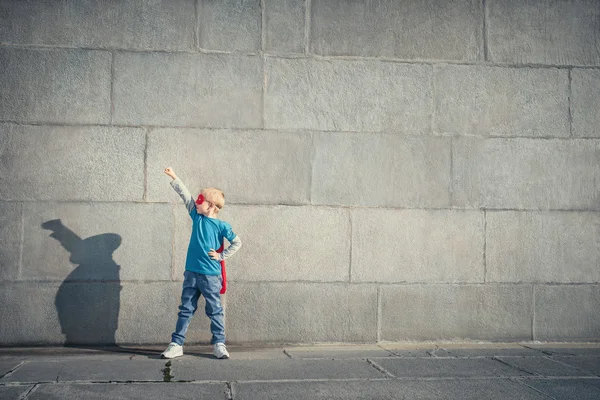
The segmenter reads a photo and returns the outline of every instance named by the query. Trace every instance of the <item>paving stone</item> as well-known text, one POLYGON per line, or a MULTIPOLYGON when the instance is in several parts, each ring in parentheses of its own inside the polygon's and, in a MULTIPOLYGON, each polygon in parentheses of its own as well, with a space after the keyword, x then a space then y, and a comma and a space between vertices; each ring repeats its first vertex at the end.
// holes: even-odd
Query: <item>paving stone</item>
POLYGON ((600 115, 598 108, 597 100, 600 96, 600 71, 574 68, 571 72, 572 81, 571 84, 571 100, 572 124, 573 136, 578 137, 600 137, 600 115))
POLYGON ((467 339, 490 340, 526 340, 531 338, 532 292, 531 286, 509 285, 401 285, 397 286, 382 286, 381 291, 381 340, 463 340, 467 339))
POLYGON ((445 137, 405 137, 385 134, 337 133, 329 133, 315 134, 315 149, 311 199, 313 204, 372 206, 393 207, 441 208, 448 207, 450 203, 451 171, 450 139, 445 137))
POLYGON ((47 203, 37 202, 29 204, 25 212, 22 275, 25 279, 45 279, 71 281, 96 280, 118 282, 122 280, 170 280, 172 236, 172 221, 171 208, 169 204, 117 203, 47 203))
POLYGON ((581 346, 576 346, 572 343, 566 343, 561 346, 558 346, 555 344, 551 346, 546 345, 542 345, 528 344, 528 346, 536 349, 550 355, 568 356, 572 356, 576 355, 581 356, 600 356, 600 347, 593 347, 598 345, 587 343, 581 346))
POLYGON ((484 219, 481 211, 429 210, 389 210, 357 209, 352 212, 352 281, 361 282, 382 282, 386 283, 403 282, 484 282, 484 268, 482 255, 484 251, 484 219))
POLYGON ((292 281, 305 280, 327 282, 347 282, 349 277, 351 227, 348 210, 336 208, 274 206, 270 207, 234 206, 227 210, 227 217, 234 225, 234 230, 240 237, 243 243, 242 250, 228 261, 228 276, 231 280, 242 281, 292 281), (281 243, 283 237, 285 242, 285 251, 281 251, 281 247, 276 243, 281 243))
POLYGON ((145 49, 192 50, 194 42, 194 29, 195 19, 194 0, 166 0, 152 1, 138 0, 123 2, 99 2, 92 0, 84 0, 50 3, 38 0, 36 1, 1 1, 2 13, 0 13, 0 42, 16 44, 53 45, 73 47, 87 47, 145 49))
POLYGON ((451 349, 446 349, 451 357, 492 357, 496 356, 509 357, 540 357, 544 356, 544 353, 532 349, 522 348, 488 348, 466 349, 457 349, 449 348, 451 349))
POLYGON ((261 47, 261 0, 240 1, 232 0, 223 1, 217 0, 199 0, 198 5, 198 20, 200 47, 204 49, 231 51, 258 51, 261 47))
POLYGON ((334 347, 330 346, 322 347, 318 346, 300 347, 296 347, 286 348, 285 351, 295 359, 346 359, 359 358, 363 359, 381 357, 391 357, 395 356, 393 352, 385 350, 375 345, 355 345, 351 346, 344 346, 334 347))
POLYGON ((568 376, 574 377, 575 376, 588 376, 593 374, 584 372, 576 368, 568 366, 545 357, 513 357, 509 358, 501 357, 497 357, 502 361, 516 368, 524 370, 534 375, 538 375, 547 377, 568 376))
POLYGON ((562 69, 516 68, 451 65, 446 65, 434 68, 435 106, 434 131, 446 134, 492 136, 566 137, 570 136, 569 117, 569 83, 568 72, 562 69))
POLYGON ((167 360, 158 359, 150 360, 129 360, 120 362, 96 360, 72 360, 66 361, 58 376, 58 382, 73 381, 113 381, 125 382, 128 381, 163 381, 164 377, 163 371, 167 360))
POLYGON ((527 380, 526 384, 555 399, 566 400, 597 400, 600 396, 600 379, 558 379, 540 380, 537 379, 533 380, 527 380))
POLYGON ((265 0, 263 9, 265 26, 263 28, 265 32, 265 41, 263 50, 267 51, 304 53, 305 45, 305 22, 306 4, 309 4, 304 0, 265 0))
POLYGON ((4 183, 0 189, 0 198, 10 200, 39 200, 116 201, 140 201, 144 193, 144 168, 145 130, 136 128, 100 127, 95 126, 77 127, 0 124, 0 145, 3 149, 0 153, 0 172, 4 177, 4 183))
POLYGON ((25 122, 74 123, 91 123, 102 124, 110 122, 111 54, 104 51, 61 49, 25 49, 2 47, 0 53, 0 116, 2 120, 25 122))
POLYGON ((355 342, 362 343, 374 342, 377 338, 377 291, 374 286, 327 283, 251 283, 233 282, 228 285, 226 329, 229 341, 240 343, 282 343, 355 342))
POLYGON ((232 128, 262 128, 262 95, 263 79, 262 62, 260 57, 217 54, 151 53, 129 53, 115 53, 113 90, 114 106, 114 123, 132 125, 193 126, 197 127, 232 128))
MULTIPOLYGON (((4 281, 17 280, 19 273, 19 266, 21 254, 22 231, 21 227, 22 223, 23 205, 18 203, 6 202, 0 201, 0 242, 2 245, 0 248, 0 281, 4 281)), ((3 158, 0 155, 0 160, 3 158)))
POLYGON ((13 369, 19 365, 22 361, 18 359, 6 359, 0 358, 0 377, 4 376, 6 374, 13 369))
POLYGON ((308 133, 293 133, 279 132, 182 129, 156 129, 149 134, 147 158, 148 174, 148 199, 152 201, 169 201, 183 204, 180 198, 169 184, 171 179, 162 172, 168 166, 172 167, 194 196, 204 187, 217 187, 223 190, 226 196, 226 204, 224 214, 228 209, 228 203, 263 204, 308 204, 310 199, 310 192, 312 152, 312 136, 308 133))
POLYGON ((0 379, 0 383, 4 384, 18 382, 34 382, 38 383, 43 382, 56 382, 59 374, 64 365, 64 362, 58 361, 50 361, 44 362, 30 361, 22 365, 11 374, 0 379))
POLYGON ((563 363, 565 363, 581 370, 587 371, 589 373, 600 377, 600 355, 594 357, 590 356, 576 356, 578 357, 554 356, 553 358, 563 363))
POLYGON ((565 283, 600 282, 600 248, 598 244, 600 240, 600 214, 589 212, 543 212, 487 211, 486 216, 486 282, 560 282, 565 283))
POLYGON ((28 398, 33 400, 53 398, 60 399, 72 398, 105 400, 106 399, 136 399, 140 400, 181 399, 187 399, 191 398, 202 399, 226 399, 227 388, 225 384, 215 383, 195 384, 175 383, 154 383, 150 384, 130 383, 126 384, 64 384, 42 385, 35 390, 28 398))
POLYGON ((30 390, 31 390, 32 386, 28 385, 26 386, 0 386, 0 397, 4 400, 21 400, 23 395, 30 390))
POLYGON ((431 400, 438 399, 461 400, 502 399, 527 400, 541 400, 547 398, 529 388, 506 379, 450 380, 432 381, 404 380, 388 380, 313 382, 261 382, 243 383, 234 382, 232 386, 235 394, 235 398, 241 400, 275 400, 284 398, 303 399, 328 399, 401 400, 431 400))
POLYGON ((478 138, 462 136, 453 139, 453 206, 474 208, 530 209, 593 210, 600 209, 599 194, 596 183, 600 178, 600 164, 598 160, 600 141, 589 139, 579 139, 567 140, 553 139, 543 140, 520 138, 478 138))
POLYGON ((433 0, 422 1, 416 0, 399 2, 391 0, 374 2, 362 0, 349 4, 343 1, 313 1, 311 9, 311 52, 324 55, 380 56, 408 59, 430 59, 475 60, 483 58, 483 37, 482 33, 483 9, 476 0, 455 0, 440 2, 433 0))
POLYGON ((542 0, 500 0, 487 3, 489 60, 497 62, 572 65, 600 65, 600 55, 597 50, 597 44, 600 37, 600 8, 595 0, 577 0, 566 2, 561 1, 549 2, 542 0))
POLYGON ((323 379, 384 378, 385 375, 373 367, 365 360, 296 360, 292 359, 282 360, 240 360, 230 359, 226 361, 206 358, 198 358, 196 359, 174 360, 171 369, 175 381, 181 380, 188 381, 225 381, 258 380, 303 379, 323 379))
POLYGON ((271 129, 309 129, 333 131, 387 131, 396 133, 425 134, 431 132, 431 81, 432 67, 425 65, 392 63, 372 60, 318 60, 310 58, 292 59, 267 57, 265 63, 265 102, 264 107, 265 127, 271 129))
POLYGON ((510 367, 495 360, 482 358, 474 359, 418 358, 420 359, 414 359, 388 358, 390 359, 377 359, 376 363, 396 377, 424 377, 431 378, 436 377, 440 378, 445 377, 497 377, 528 376, 529 374, 510 367))
POLYGON ((571 340, 592 341, 597 340, 600 329, 600 321, 596 312, 600 307, 600 285, 536 285, 534 289, 535 316, 533 330, 535 340, 558 341, 567 339, 571 340))

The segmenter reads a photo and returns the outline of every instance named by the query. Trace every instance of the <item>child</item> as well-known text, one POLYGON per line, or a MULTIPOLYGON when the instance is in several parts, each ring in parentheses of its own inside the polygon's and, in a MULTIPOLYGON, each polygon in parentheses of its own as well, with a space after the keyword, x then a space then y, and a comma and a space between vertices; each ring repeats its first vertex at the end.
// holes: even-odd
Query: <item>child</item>
POLYGON ((222 283, 220 261, 232 256, 241 246, 241 241, 229 224, 216 218, 220 210, 224 205, 224 195, 222 191, 214 188, 203 189, 195 202, 190 193, 181 180, 177 177, 172 168, 166 168, 164 172, 173 179, 171 185, 182 198, 190 216, 193 221, 192 231, 187 253, 181 301, 176 328, 172 335, 172 340, 166 350, 161 354, 162 358, 174 358, 183 355, 183 346, 185 335, 191 319, 197 308, 197 303, 200 295, 204 296, 206 304, 205 311, 211 322, 210 326, 215 357, 222 359, 230 358, 225 345, 223 310, 220 299, 220 292, 222 283), (217 253, 214 249, 218 249, 223 244, 223 237, 230 241, 230 246, 221 253, 217 253))

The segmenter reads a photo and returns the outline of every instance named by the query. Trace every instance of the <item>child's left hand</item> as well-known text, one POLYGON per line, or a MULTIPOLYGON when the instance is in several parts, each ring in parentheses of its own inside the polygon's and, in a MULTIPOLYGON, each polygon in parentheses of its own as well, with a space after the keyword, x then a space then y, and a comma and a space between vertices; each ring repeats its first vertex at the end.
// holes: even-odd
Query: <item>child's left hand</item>
POLYGON ((210 249, 210 251, 208 253, 211 259, 216 260, 220 260, 220 255, 214 249, 210 249))

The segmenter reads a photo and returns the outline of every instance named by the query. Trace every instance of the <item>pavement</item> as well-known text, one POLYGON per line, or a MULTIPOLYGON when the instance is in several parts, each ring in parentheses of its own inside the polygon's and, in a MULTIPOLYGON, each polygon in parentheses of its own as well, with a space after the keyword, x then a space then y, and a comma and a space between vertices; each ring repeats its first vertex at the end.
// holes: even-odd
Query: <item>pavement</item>
POLYGON ((386 343, 367 345, 282 346, 257 348, 228 346, 231 356, 228 360, 213 359, 210 346, 185 346, 185 356, 170 360, 159 358, 164 346, 110 347, 64 347, 0 348, 0 399, 191 399, 494 399, 600 399, 600 343, 448 343, 386 343))

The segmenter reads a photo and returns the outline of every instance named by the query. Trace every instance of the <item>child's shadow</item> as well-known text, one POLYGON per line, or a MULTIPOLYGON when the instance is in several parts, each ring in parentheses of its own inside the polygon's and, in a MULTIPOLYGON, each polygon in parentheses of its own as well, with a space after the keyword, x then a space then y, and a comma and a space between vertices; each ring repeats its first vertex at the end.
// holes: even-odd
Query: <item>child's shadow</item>
POLYGON ((102 234, 82 239, 67 227, 63 225, 60 219, 46 221, 40 226, 44 229, 51 230, 50 236, 56 239, 70 254, 70 261, 77 266, 66 278, 59 287, 56 297, 55 303, 62 331, 66 336, 66 345, 114 345, 119 316, 121 287, 119 273, 120 267, 112 258, 113 252, 121 245, 121 236, 113 233, 102 234))

